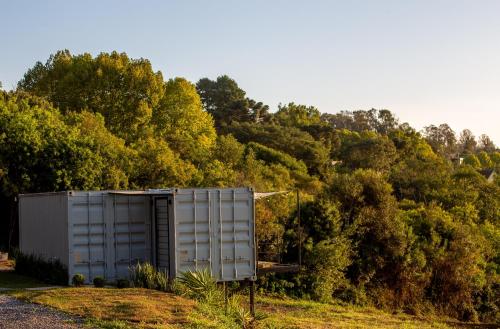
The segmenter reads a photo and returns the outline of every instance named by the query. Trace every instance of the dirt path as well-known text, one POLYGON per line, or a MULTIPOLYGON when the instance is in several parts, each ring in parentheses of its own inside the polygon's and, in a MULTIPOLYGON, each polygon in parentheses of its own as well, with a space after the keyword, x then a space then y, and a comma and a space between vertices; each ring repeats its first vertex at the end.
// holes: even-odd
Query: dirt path
POLYGON ((34 304, 30 304, 22 302, 10 296, 0 295, 0 329, 44 329, 48 328, 53 329, 65 329, 84 328, 80 320, 42 306, 34 304))

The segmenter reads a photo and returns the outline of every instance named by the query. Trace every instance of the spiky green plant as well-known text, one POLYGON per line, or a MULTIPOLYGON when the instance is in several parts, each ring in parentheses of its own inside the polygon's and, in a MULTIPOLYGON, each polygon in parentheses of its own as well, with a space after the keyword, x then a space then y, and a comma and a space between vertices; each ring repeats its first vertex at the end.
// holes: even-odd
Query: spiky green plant
POLYGON ((130 269, 131 275, 131 279, 135 286, 138 287, 150 289, 156 289, 156 271, 152 265, 148 263, 138 263, 130 269))
POLYGON ((169 279, 167 273, 163 271, 157 271, 151 264, 147 263, 137 263, 136 265, 130 268, 130 272, 131 280, 134 284, 135 287, 138 287, 150 289, 154 289, 166 292, 172 292, 173 290, 172 286, 173 284, 169 279))
POLYGON ((246 328, 250 327, 251 321, 252 323, 253 318, 249 310, 245 309, 242 305, 243 304, 241 295, 232 295, 227 302, 227 309, 229 314, 234 320, 241 328, 246 328))
POLYGON ((220 300, 222 296, 220 289, 217 288, 216 282, 210 273, 209 269, 202 269, 204 270, 190 271, 182 272, 179 278, 179 282, 183 284, 194 298, 202 300, 220 300))
POLYGON ((156 289, 162 291, 166 292, 170 292, 172 290, 170 285, 169 282, 168 276, 166 272, 158 271, 155 274, 155 281, 156 289))

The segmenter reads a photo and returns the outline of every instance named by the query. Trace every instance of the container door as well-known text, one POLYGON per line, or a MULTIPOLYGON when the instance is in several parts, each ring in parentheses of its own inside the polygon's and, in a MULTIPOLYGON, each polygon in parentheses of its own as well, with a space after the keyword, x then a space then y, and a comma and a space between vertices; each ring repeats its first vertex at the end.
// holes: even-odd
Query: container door
POLYGON ((219 281, 231 281, 248 279, 254 280, 256 275, 255 268, 255 246, 253 193, 247 189, 220 189, 213 192, 213 207, 214 213, 212 223, 215 238, 212 247, 212 274, 219 281))
POLYGON ((150 234, 151 230, 150 226, 151 218, 150 213, 151 207, 149 198, 144 196, 126 195, 112 195, 112 207, 109 219, 112 225, 112 238, 109 240, 113 243, 110 247, 112 255, 111 259, 114 259, 114 267, 111 272, 117 278, 128 278, 130 273, 130 267, 138 263, 151 262, 151 239, 150 234))
POLYGON ((245 188, 235 189, 179 189, 175 196, 175 256, 176 274, 190 270, 199 270, 208 267, 217 281, 229 281, 249 279, 255 279, 255 245, 254 214, 253 191, 245 188))
POLYGON ((69 226, 69 239, 70 261, 69 271, 70 277, 75 274, 79 273, 84 275, 87 283, 92 282, 93 278, 97 276, 107 277, 108 273, 106 267, 107 253, 106 255, 107 237, 105 217, 105 194, 98 192, 82 192, 75 195, 70 196, 68 200, 69 226))
POLYGON ((155 211, 156 233, 156 239, 157 243, 156 254, 157 266, 159 270, 164 271, 168 273, 169 265, 169 239, 168 202, 168 198, 162 198, 155 198, 155 211))
POLYGON ((212 252, 214 241, 212 226, 213 212, 213 193, 209 190, 198 190, 184 189, 178 191, 174 199, 175 211, 174 209, 175 227, 175 273, 198 270, 211 267, 212 256, 212 252))

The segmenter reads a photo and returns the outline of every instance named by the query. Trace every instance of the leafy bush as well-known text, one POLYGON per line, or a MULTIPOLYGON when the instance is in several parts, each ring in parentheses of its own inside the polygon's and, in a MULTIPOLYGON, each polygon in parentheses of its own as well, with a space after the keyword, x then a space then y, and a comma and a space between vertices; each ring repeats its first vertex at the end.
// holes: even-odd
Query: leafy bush
POLYGON ((303 161, 298 160, 291 156, 285 153, 263 145, 255 142, 251 142, 246 145, 254 151, 257 159, 262 160, 268 163, 278 163, 291 170, 298 171, 303 173, 307 173, 307 168, 303 161))
POLYGON ((332 241, 324 240, 315 245, 310 253, 307 262, 311 269, 311 276, 313 280, 312 289, 312 293, 314 298, 321 301, 327 301, 331 299, 334 292, 346 282, 344 274, 345 270, 351 263, 350 257, 351 253, 351 247, 348 240, 340 237, 332 241))
POLYGON ((139 287, 143 288, 152 289, 168 292, 173 291, 166 272, 157 271, 151 264, 147 263, 139 263, 131 268, 130 269, 131 275, 131 279, 135 287, 139 287))
POLYGON ((72 278, 72 283, 75 287, 79 287, 83 285, 85 281, 85 279, 84 275, 77 273, 79 274, 75 274, 72 278))
POLYGON ((68 285, 68 271, 66 266, 56 259, 47 260, 39 256, 31 254, 27 255, 19 251, 15 251, 12 256, 15 260, 15 272, 19 274, 29 276, 50 284, 64 285, 68 285))
POLYGON ((105 283, 105 279, 103 277, 99 276, 98 276, 93 279, 93 283, 95 287, 104 287, 105 283))
POLYGON ((302 282, 296 282, 299 281, 303 281, 298 275, 286 273, 266 273, 268 274, 259 275, 257 283, 258 288, 259 292, 269 294, 275 295, 282 296, 288 295, 296 297, 304 297, 305 287, 299 286, 302 282))
POLYGON ((369 304, 368 297, 366 293, 365 287, 361 285, 360 286, 356 286, 349 284, 340 289, 336 292, 336 296, 341 300, 348 303, 360 306, 365 306, 369 304))
POLYGON ((125 288, 129 288, 130 286, 130 281, 127 279, 118 279, 117 281, 116 279, 116 284, 117 288, 121 289, 125 288))

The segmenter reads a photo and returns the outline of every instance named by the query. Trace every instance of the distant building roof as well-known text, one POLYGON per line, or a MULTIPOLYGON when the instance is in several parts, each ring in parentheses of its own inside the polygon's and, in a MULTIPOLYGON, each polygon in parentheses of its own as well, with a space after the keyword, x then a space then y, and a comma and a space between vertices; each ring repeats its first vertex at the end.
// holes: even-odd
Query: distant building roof
POLYGON ((494 177, 496 176, 496 172, 494 168, 485 168, 487 169, 482 169, 478 171, 489 181, 493 181, 494 177))

